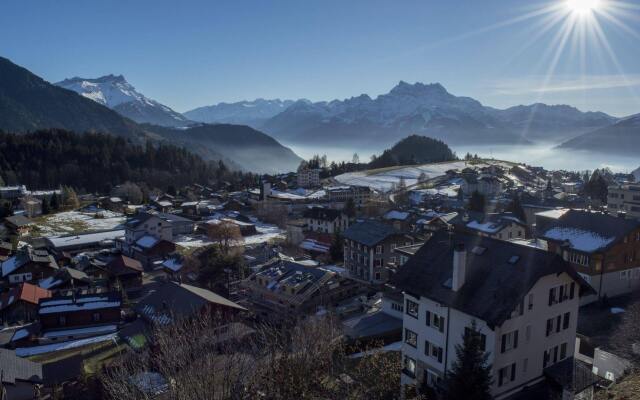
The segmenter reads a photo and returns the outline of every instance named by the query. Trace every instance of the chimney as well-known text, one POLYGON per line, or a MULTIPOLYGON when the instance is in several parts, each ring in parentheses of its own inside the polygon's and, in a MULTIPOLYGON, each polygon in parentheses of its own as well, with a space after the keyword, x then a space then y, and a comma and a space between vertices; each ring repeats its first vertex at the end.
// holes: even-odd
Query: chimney
POLYGON ((464 285, 467 273, 467 264, 466 266, 467 255, 464 243, 459 243, 454 247, 453 258, 453 266, 452 287, 451 287, 453 291, 457 291, 464 285))

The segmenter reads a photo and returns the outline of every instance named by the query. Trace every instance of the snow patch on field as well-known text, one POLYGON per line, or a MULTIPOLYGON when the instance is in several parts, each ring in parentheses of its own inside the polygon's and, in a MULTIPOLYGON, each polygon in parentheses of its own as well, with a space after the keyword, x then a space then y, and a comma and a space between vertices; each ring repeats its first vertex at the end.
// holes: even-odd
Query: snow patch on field
MULTIPOLYGON (((238 243, 238 245, 252 245, 264 243, 271 240, 286 239, 286 232, 274 225, 264 223, 256 221, 252 221, 256 228, 257 234, 244 237, 243 240, 238 243)), ((211 245, 213 242, 204 235, 181 235, 175 243, 180 246, 187 248, 196 248, 211 245)))
MULTIPOLYGON (((447 170, 456 169, 461 170, 469 166, 478 167, 485 167, 491 165, 487 162, 475 163, 472 165, 464 161, 452 161, 440 163, 382 169, 378 171, 374 170, 347 173, 336 176, 335 178, 340 184, 350 185, 367 186, 375 190, 382 191, 387 191, 391 190, 392 186, 399 184, 400 178, 404 178, 407 186, 417 185, 419 176, 424 173, 427 180, 437 178, 445 175, 447 170)), ((499 165, 510 167, 511 165, 507 163, 499 161, 491 162, 491 164, 499 165)))
POLYGON ((56 236, 86 232, 106 230, 113 230, 119 227, 126 222, 126 217, 122 214, 117 213, 105 210, 98 213, 84 213, 77 211, 71 211, 63 212, 42 217, 36 224, 40 235, 47 236, 56 236))

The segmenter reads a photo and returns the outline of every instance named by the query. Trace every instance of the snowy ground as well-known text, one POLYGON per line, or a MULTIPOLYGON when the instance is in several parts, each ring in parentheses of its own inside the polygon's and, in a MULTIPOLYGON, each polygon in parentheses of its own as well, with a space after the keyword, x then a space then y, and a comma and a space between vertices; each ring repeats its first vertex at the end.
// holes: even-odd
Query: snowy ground
MULTIPOLYGON (((396 186, 402 177, 405 181, 407 186, 411 186, 417 184, 418 178, 423 172, 427 179, 431 179, 444 176, 446 171, 452 169, 457 169, 461 170, 470 165, 463 161, 454 161, 449 162, 392 168, 387 168, 376 170, 362 171, 342 174, 335 177, 340 184, 367 186, 375 190, 382 191, 389 191, 395 183, 396 186)), ((472 165, 478 167, 488 166, 489 163, 482 162, 478 163, 472 165)), ((495 161, 491 164, 502 165, 509 165, 505 162, 495 161)))
POLYGON ((27 357, 47 353, 72 349, 88 345, 95 344, 107 341, 115 341, 117 338, 117 332, 112 334, 104 335, 95 337, 65 342, 48 344, 46 345, 23 348, 16 348, 16 355, 20 357, 27 357))
MULTIPOLYGON (((276 226, 259 222, 254 222, 258 234, 244 237, 242 243, 238 244, 249 245, 254 245, 278 239, 285 239, 286 235, 286 232, 276 226)), ((177 245, 187 248, 195 248, 207 246, 213 243, 204 235, 181 235, 176 242, 177 245)))
POLYGON ((57 236, 87 232, 105 230, 114 230, 126 221, 126 217, 122 214, 109 211, 102 211, 98 214, 94 213, 84 213, 77 211, 69 211, 40 217, 36 221, 37 230, 38 235, 47 236, 57 236), (97 214, 103 218, 96 218, 97 214))

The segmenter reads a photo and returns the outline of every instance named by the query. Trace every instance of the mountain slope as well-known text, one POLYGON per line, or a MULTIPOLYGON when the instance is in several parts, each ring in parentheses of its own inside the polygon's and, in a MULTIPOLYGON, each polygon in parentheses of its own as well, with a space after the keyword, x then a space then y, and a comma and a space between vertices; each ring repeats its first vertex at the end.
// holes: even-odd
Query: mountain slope
POLYGON ((583 113, 576 109, 566 106, 548 106, 540 104, 514 107, 506 110, 500 110, 485 106, 471 98, 452 95, 440 84, 410 84, 402 81, 389 92, 374 99, 366 95, 328 102, 297 101, 281 113, 267 120, 260 128, 280 140, 302 144, 317 144, 329 140, 335 144, 355 145, 365 140, 374 140, 384 145, 392 143, 410 134, 426 135, 454 144, 503 144, 522 143, 531 140, 551 140, 560 141, 592 129, 608 125, 616 119, 602 113, 583 113))
POLYGON ((136 91, 134 87, 121 75, 107 75, 94 79, 88 79, 76 77, 56 83, 56 85, 74 91, 87 98, 95 101, 116 111, 120 114, 139 123, 148 123, 162 126, 181 127, 192 124, 186 117, 166 106, 148 98, 136 91))
POLYGON ((142 129, 132 121, 97 103, 80 96, 76 93, 55 86, 5 58, 0 57, 0 129, 12 132, 23 132, 46 128, 62 128, 80 132, 91 131, 108 132, 116 135, 128 137, 136 137, 144 133, 142 129))
POLYGON ((296 170, 302 159, 290 149, 281 145, 278 141, 267 135, 250 127, 241 125, 219 124, 212 125, 204 124, 186 129, 178 129, 155 127, 147 127, 172 143, 177 143, 206 159, 215 159, 222 154, 224 158, 230 160, 242 170, 263 173, 287 172, 296 170))
POLYGON ((384 168, 399 165, 408 165, 423 164, 456 160, 455 154, 444 142, 427 137, 415 135, 411 135, 396 143, 392 148, 385 150, 380 156, 373 158, 368 165, 368 169, 384 168))
POLYGON ((589 132, 576 137, 561 144, 559 148, 567 148, 619 154, 622 155, 638 155, 638 149, 640 149, 640 114, 636 114, 620 120, 612 125, 589 132))
POLYGON ((260 126, 266 120, 278 114, 295 102, 291 100, 283 100, 277 99, 271 100, 261 99, 257 99, 253 101, 244 101, 233 103, 221 103, 214 105, 201 107, 185 112, 184 116, 194 121, 209 123, 229 123, 247 125, 256 128, 260 126))

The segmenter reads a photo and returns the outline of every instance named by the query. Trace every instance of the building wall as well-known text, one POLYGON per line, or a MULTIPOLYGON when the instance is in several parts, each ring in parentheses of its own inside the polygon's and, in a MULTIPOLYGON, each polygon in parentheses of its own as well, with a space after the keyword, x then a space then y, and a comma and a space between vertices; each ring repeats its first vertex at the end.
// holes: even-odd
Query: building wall
POLYGON ((74 312, 62 313, 41 314, 40 319, 43 329, 64 328, 84 326, 111 323, 116 323, 120 321, 120 307, 116 308, 91 310, 86 310, 74 312), (65 324, 61 323, 61 316, 65 317, 65 324), (99 320, 94 319, 94 314, 99 314, 99 320))
POLYGON ((394 235, 377 244, 376 246, 370 247, 360 244, 360 249, 358 249, 358 243, 351 240, 345 239, 344 258, 344 265, 352 278, 366 281, 377 284, 383 283, 387 281, 389 277, 386 267, 389 263, 397 263, 399 256, 393 251, 397 247, 413 244, 413 240, 402 235, 394 235))
POLYGON ((619 186, 610 186, 608 189, 608 196, 607 201, 608 211, 612 214, 616 214, 620 211, 624 211, 628 217, 635 218, 640 218, 640 185, 623 185, 619 186))
MULTIPOLYGON (((402 347, 403 361, 405 355, 415 359, 418 365, 415 379, 402 373, 402 384, 419 384, 425 377, 425 371, 430 371, 443 379, 454 363, 456 358, 455 347, 462 344, 465 327, 471 327, 474 320, 481 334, 486 335, 486 349, 488 353, 494 379, 492 394, 498 398, 510 395, 524 385, 529 384, 541 379, 542 375, 545 350, 558 347, 558 363, 560 359, 560 346, 566 342, 566 357, 571 357, 574 352, 579 300, 577 284, 574 290, 574 298, 549 306, 549 289, 564 284, 570 285, 573 280, 565 272, 559 276, 549 275, 539 280, 525 296, 521 316, 519 306, 512 312, 512 317, 493 330, 483 321, 460 311, 444 306, 424 297, 417 298, 405 293, 405 300, 403 320, 403 341, 406 337, 405 328, 418 334, 417 349, 404 342, 402 347), (503 334, 507 334, 518 331, 518 346, 502 353, 502 342, 503 334), (509 367, 515 363, 515 380, 499 385, 498 376, 500 368, 509 367), (426 325, 427 311, 445 318, 443 330, 426 325), (426 341, 443 349, 442 362, 425 354, 426 341), (408 315, 407 299, 419 303, 418 319, 408 315), (554 319, 553 334, 546 336, 547 319, 554 319), (569 323, 565 330, 563 324, 564 316, 566 312, 570 312, 569 323), (557 315, 561 315, 561 331, 556 333, 557 315), (529 309, 529 295, 531 295, 532 307, 529 309)), ((550 359, 553 360, 553 350, 550 359)))

